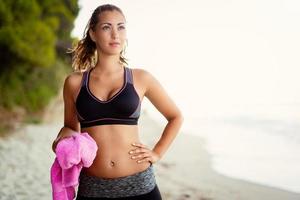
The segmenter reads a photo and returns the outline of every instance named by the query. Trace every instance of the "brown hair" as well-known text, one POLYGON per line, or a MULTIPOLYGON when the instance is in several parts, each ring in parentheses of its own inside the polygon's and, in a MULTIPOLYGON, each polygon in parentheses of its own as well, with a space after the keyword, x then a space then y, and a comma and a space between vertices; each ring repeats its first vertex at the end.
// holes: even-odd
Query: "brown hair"
MULTIPOLYGON (((82 39, 78 41, 74 48, 67 52, 73 54, 72 62, 72 66, 75 71, 83 71, 88 69, 94 66, 96 62, 97 58, 96 45, 92 40, 90 37, 89 32, 90 29, 94 29, 95 25, 98 23, 100 14, 105 11, 117 11, 119 12, 125 17, 121 9, 118 7, 114 5, 110 4, 103 4, 105 5, 98 6, 93 12, 91 17, 88 22, 87 26, 85 27, 84 34, 82 39)), ((120 63, 128 65, 127 60, 124 56, 125 52, 125 48, 121 51, 120 56, 120 63)))

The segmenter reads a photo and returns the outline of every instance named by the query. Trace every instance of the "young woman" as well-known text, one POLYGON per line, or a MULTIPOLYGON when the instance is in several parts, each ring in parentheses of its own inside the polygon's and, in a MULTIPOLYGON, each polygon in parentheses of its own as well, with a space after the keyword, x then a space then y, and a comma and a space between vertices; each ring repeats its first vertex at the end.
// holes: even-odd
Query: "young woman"
POLYGON ((170 145, 181 127, 183 120, 181 112, 154 76, 145 70, 137 68, 130 68, 125 65, 127 64, 124 54, 127 39, 126 32, 126 21, 121 9, 109 3, 96 8, 93 13, 85 30, 85 34, 73 51, 74 56, 73 65, 76 71, 66 78, 63 92, 65 109, 64 118, 64 125, 53 144, 53 151, 61 138, 69 137, 73 132, 88 132, 98 145, 97 155, 91 167, 85 168, 81 171, 77 195, 77 200, 94 199, 112 199, 135 200, 139 199, 146 200, 158 200, 162 198, 156 182, 152 165, 159 161, 170 145), (153 149, 143 145, 139 138, 138 121, 140 114, 141 104, 144 97, 147 97, 150 101, 168 121, 161 136, 153 149))

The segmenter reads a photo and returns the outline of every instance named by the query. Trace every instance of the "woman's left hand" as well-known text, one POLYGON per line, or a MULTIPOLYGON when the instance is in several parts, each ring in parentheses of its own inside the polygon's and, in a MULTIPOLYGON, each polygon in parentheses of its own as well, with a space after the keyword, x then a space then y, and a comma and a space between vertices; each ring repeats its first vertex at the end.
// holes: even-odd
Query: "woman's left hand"
POLYGON ((137 161, 137 163, 149 162, 153 164, 157 162, 160 158, 160 156, 156 153, 148 148, 146 145, 139 143, 133 143, 132 146, 137 147, 137 148, 130 151, 129 153, 131 157, 131 159, 133 159, 137 161))

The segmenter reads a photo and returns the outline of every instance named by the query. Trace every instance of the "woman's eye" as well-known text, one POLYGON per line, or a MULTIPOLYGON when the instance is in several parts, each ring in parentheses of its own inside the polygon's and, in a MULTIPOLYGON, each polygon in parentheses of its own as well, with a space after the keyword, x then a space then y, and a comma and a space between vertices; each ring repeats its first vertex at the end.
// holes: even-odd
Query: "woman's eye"
POLYGON ((125 29, 125 26, 119 26, 119 29, 125 29))
POLYGON ((110 28, 107 26, 102 27, 103 30, 106 30, 110 28))

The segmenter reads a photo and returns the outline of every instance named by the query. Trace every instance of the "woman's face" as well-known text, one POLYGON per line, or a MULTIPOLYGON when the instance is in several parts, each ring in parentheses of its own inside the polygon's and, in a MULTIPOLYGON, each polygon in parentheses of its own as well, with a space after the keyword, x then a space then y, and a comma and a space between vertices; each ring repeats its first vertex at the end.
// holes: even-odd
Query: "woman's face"
POLYGON ((115 55, 115 54, 119 55, 123 48, 127 39, 125 23, 126 23, 124 16, 119 12, 117 11, 105 11, 99 16, 99 20, 97 24, 95 26, 94 30, 90 30, 89 33, 92 39, 96 44, 97 48, 103 53, 111 55, 115 55))

